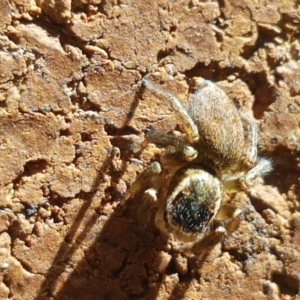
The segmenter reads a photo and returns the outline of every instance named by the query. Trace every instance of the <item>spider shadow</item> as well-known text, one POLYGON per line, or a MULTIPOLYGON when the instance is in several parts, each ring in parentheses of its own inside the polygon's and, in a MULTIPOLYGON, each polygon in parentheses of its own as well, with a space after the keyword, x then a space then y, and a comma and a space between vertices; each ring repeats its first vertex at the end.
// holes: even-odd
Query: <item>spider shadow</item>
MULTIPOLYGON (((123 205, 119 204, 115 210, 104 223, 103 227, 98 226, 99 232, 95 233, 95 228, 105 216, 100 212, 90 207, 93 200, 102 182, 101 178, 96 177, 90 192, 86 193, 82 192, 75 196, 83 203, 67 233, 56 254, 51 267, 44 276, 45 277, 38 290, 35 299, 39 300, 50 299, 54 294, 56 299, 156 299, 160 284, 149 272, 158 268, 160 264, 160 257, 156 247, 164 247, 165 242, 159 235, 157 231, 153 231, 138 224, 135 217, 140 201, 136 198, 123 205), (75 258, 77 251, 84 251, 81 261, 77 262, 75 258), (86 243, 94 233, 98 235, 91 244, 86 243), (83 245, 90 245, 87 247, 80 247, 83 245)), ((113 172, 112 158, 108 155, 98 173, 103 174, 109 173, 116 184, 120 181, 127 167, 126 160, 122 161, 122 165, 119 172, 113 172)), ((124 127, 129 124, 139 103, 141 90, 135 96, 128 115, 124 127)), ((105 192, 114 194, 113 187, 105 192)), ((114 198, 112 202, 120 200, 114 198)))
MULTIPOLYGON (((66 242, 62 242, 53 261, 52 266, 44 276, 45 278, 39 290, 35 299, 40 300, 48 299, 54 296, 57 299, 151 299, 155 299, 161 282, 153 280, 149 271, 159 268, 161 261, 156 247, 164 247, 165 242, 156 230, 152 231, 147 227, 139 225, 135 214, 139 209, 140 200, 135 198, 124 205, 120 202, 106 221, 101 222, 106 217, 91 207, 91 203, 101 183, 101 178, 96 178, 91 193, 81 193, 78 197, 83 203, 65 237, 66 242), (81 261, 76 262, 77 251, 84 251, 81 261), (90 239, 94 239, 92 243, 88 243, 90 239), (72 267, 75 261, 77 266, 72 267)), ((108 156, 98 174, 106 173, 111 159, 108 156)), ((120 174, 115 175, 114 181, 119 181, 127 166, 124 161, 120 174)), ((113 192, 110 188, 109 192, 113 192)))
MULTIPOLYGON (((156 299, 160 285, 160 281, 154 281, 149 272, 161 264, 161 260, 157 251, 158 244, 163 247, 165 241, 158 236, 158 233, 147 228, 140 227, 135 217, 139 206, 139 199, 135 198, 124 205, 120 203, 109 218, 99 233, 94 243, 85 251, 84 258, 76 267, 61 289, 56 295, 56 299, 152 299, 156 299)), ((99 218, 99 214, 95 213, 86 225, 85 230, 77 240, 77 244, 83 243, 89 231, 99 218)))

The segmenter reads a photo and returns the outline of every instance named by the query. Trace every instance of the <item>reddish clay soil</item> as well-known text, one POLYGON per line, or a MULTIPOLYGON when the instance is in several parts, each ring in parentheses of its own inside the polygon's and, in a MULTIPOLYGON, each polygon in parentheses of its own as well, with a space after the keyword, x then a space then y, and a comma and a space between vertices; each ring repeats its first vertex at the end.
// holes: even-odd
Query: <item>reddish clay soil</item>
POLYGON ((256 299, 284 300, 299 299, 300 273, 300 155, 300 2, 295 0, 254 1, 250 0, 192 1, 68 0, 44 1, 2 0, 0 7, 0 171, 0 299, 74 300, 177 299, 256 299), (189 254, 179 254, 172 248, 168 238, 155 228, 150 207, 147 217, 141 206, 141 196, 121 204, 128 187, 147 164, 156 159, 161 150, 151 144, 141 151, 144 130, 148 125, 164 133, 180 129, 179 122, 169 105, 149 92, 141 90, 140 81, 146 75, 155 83, 172 92, 186 105, 189 93, 193 92, 193 81, 199 77, 211 80, 223 88, 241 110, 251 115, 258 121, 260 130, 259 153, 273 160, 274 171, 247 193, 241 192, 225 199, 242 209, 242 224, 231 236, 214 245, 201 245, 201 251, 189 254))

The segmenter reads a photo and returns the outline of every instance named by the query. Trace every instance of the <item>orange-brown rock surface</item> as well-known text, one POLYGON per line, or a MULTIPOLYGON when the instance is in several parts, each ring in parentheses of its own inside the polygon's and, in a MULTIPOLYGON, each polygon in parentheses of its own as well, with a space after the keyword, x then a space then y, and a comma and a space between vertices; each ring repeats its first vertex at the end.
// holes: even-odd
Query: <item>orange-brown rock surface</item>
POLYGON ((49 1, 2 0, 0 7, 0 266, 0 299, 85 299, 89 300, 100 299, 246 299, 300 299, 300 62, 300 2, 295 0, 235 1, 162 0, 152 1, 53 0, 49 1), (262 184, 254 187, 247 193, 238 193, 228 200, 243 209, 243 219, 238 230, 218 244, 201 248, 201 252, 191 255, 179 254, 172 250, 167 238, 154 227, 150 216, 141 216, 139 197, 120 206, 128 187, 148 163, 156 158, 160 150, 152 145, 140 152, 144 129, 150 125, 160 131, 180 130, 177 119, 168 104, 141 90, 139 82, 147 74, 165 89, 174 92, 185 105, 194 79, 200 77, 214 81, 232 98, 240 109, 253 115, 260 123, 259 153, 273 160, 274 170, 262 184))

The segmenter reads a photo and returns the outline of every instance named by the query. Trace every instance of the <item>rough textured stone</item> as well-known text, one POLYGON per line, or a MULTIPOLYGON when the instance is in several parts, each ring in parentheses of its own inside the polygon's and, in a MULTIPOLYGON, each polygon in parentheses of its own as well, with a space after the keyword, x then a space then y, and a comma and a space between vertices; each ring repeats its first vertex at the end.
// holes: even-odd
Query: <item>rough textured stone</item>
POLYGON ((0 7, 0 204, 0 299, 7 299, 225 299, 299 299, 300 273, 300 157, 300 51, 299 36, 300 9, 298 1, 242 1, 164 1, 132 1, 70 0, 48 1, 2 0, 0 7), (238 230, 217 245, 202 245, 193 253, 179 254, 172 250, 172 242, 154 227, 150 207, 142 210, 139 196, 125 205, 120 204, 127 188, 147 164, 157 158, 161 150, 149 144, 142 152, 143 130, 149 125, 162 132, 180 131, 181 127, 168 104, 140 88, 139 81, 150 73, 150 79, 176 94, 185 105, 196 78, 201 77, 214 81, 232 98, 240 109, 254 115, 260 126, 259 154, 273 159, 274 170, 261 185, 255 186, 248 194, 240 193, 224 199, 242 208, 243 219, 238 230))

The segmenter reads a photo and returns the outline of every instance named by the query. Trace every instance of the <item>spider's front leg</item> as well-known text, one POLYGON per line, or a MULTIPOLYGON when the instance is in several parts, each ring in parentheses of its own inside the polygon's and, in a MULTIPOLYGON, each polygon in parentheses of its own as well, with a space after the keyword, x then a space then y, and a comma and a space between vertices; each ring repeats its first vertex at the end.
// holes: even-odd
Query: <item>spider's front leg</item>
POLYGON ((135 181, 129 188, 124 198, 125 202, 126 201, 143 191, 147 190, 155 180, 162 172, 162 170, 161 165, 157 162, 153 162, 139 175, 135 181))
POLYGON ((242 211, 234 206, 229 204, 223 204, 220 208, 213 222, 214 233, 222 237, 231 235, 232 233, 238 229, 240 222, 241 215, 242 211))
MULTIPOLYGON (((211 249, 224 238, 229 236, 238 229, 240 223, 242 211, 238 208, 234 207, 233 205, 227 204, 223 204, 220 208, 211 225, 211 229, 205 237, 204 239, 199 241, 192 246, 190 250, 199 256, 203 255, 203 253, 208 253, 210 249, 211 249)), ((183 250, 186 248, 183 244, 182 248, 183 250)))
POLYGON ((142 172, 128 190, 125 196, 125 202, 135 196, 139 195, 142 199, 139 204, 137 210, 137 220, 143 231, 147 226, 151 218, 152 218, 153 208, 157 207, 158 202, 157 199, 157 194, 159 189, 162 185, 166 176, 166 172, 162 170, 161 165, 157 162, 153 162, 142 172))

